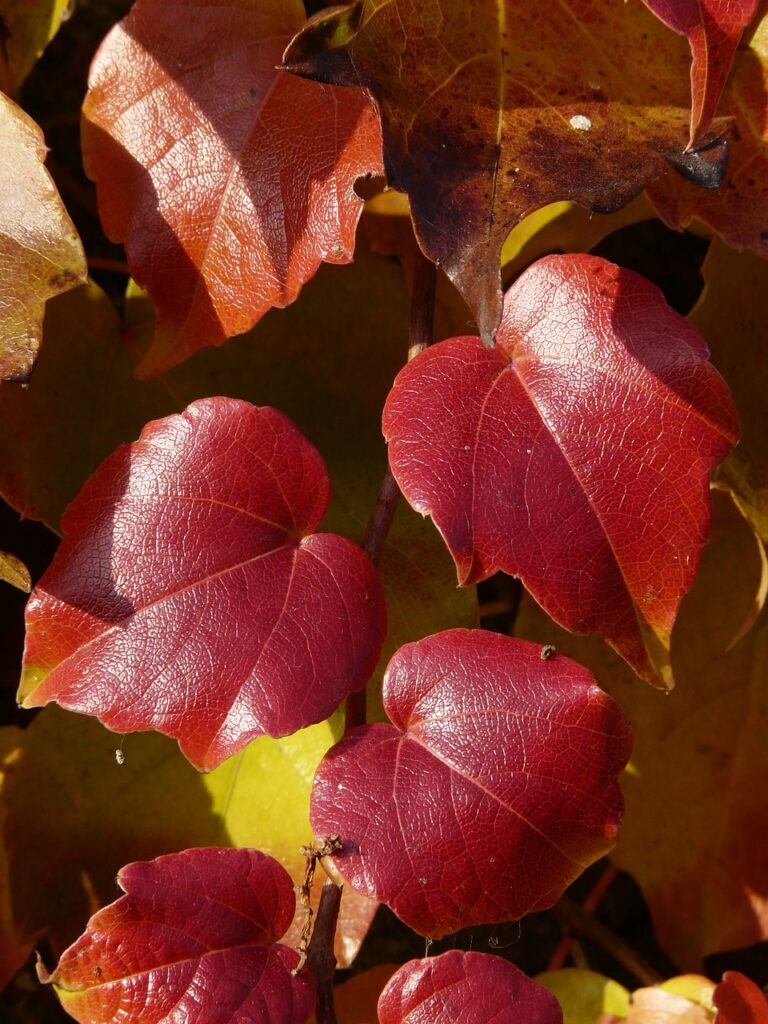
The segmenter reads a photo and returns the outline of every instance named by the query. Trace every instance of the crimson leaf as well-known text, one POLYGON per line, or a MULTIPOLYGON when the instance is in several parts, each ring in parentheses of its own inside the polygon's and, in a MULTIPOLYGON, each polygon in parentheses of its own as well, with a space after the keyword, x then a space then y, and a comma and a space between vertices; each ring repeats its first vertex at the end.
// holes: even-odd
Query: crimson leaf
POLYGON ((535 598, 558 623, 578 633, 598 632, 644 677, 658 685, 672 685, 668 654, 670 633, 681 599, 691 585, 710 520, 708 471, 725 456, 738 435, 736 416, 727 386, 707 360, 708 352, 699 332, 667 306, 660 291, 636 274, 589 255, 545 257, 526 271, 508 292, 495 348, 485 348, 479 338, 451 338, 420 355, 400 372, 386 403, 383 421, 393 473, 411 506, 434 519, 457 564, 459 583, 475 583, 500 570, 520 577, 535 598))
POLYGON ((125 895, 90 918, 86 932, 64 952, 53 974, 38 966, 41 980, 53 984, 65 1009, 82 1024, 156 1024, 181 1019, 190 1024, 304 1024, 314 1005, 314 983, 306 971, 291 975, 299 960, 295 952, 277 943, 292 921, 296 901, 291 878, 278 862, 259 851, 203 848, 130 864, 121 870, 117 879, 125 895))
POLYGON ((391 978, 378 1000, 378 1013, 381 1024, 469 1024, 562 1024, 563 1014, 555 997, 543 987, 530 979, 511 963, 498 956, 454 950, 437 957, 408 962, 391 978))
POLYGON ((106 726, 122 733, 152 728, 178 739, 183 752, 196 767, 210 770, 260 734, 283 736, 327 717, 349 693, 363 685, 377 661, 385 632, 385 597, 376 571, 359 547, 335 535, 313 533, 329 502, 329 484, 321 456, 284 414, 234 399, 216 398, 195 401, 184 413, 149 423, 136 443, 121 447, 101 465, 63 516, 64 540, 28 605, 25 666, 20 695, 28 708, 54 701, 71 710, 96 715, 106 726))
POLYGON ((562 656, 542 657, 541 646, 484 631, 450 630, 401 647, 390 662, 384 678, 384 707, 393 725, 379 724, 352 729, 328 754, 316 773, 310 818, 316 835, 340 834, 344 844, 336 856, 338 867, 354 888, 387 903, 404 922, 423 934, 438 937, 464 926, 508 920, 551 905, 581 870, 612 847, 624 805, 616 777, 629 759, 632 733, 618 705, 598 689, 589 671, 562 656))
POLYGON ((714 1024, 768 1024, 768 1001, 757 985, 744 975, 736 971, 726 971, 721 981, 714 990, 713 1002, 717 1010, 714 1024))

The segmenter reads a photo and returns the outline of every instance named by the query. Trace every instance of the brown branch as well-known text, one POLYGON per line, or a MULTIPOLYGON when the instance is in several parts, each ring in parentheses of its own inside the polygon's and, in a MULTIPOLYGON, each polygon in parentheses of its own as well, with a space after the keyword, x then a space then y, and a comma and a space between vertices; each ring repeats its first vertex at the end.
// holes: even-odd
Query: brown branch
POLYGON ((556 905, 555 909, 564 927, 575 935, 591 942, 607 954, 644 985, 657 985, 664 979, 622 940, 580 906, 566 897, 562 897, 556 905))
MULTIPOLYGON (((409 339, 408 362, 432 343, 436 278, 436 266, 419 250, 415 261, 410 301, 409 339)), ((379 564, 386 540, 394 519, 400 494, 397 484, 388 466, 381 484, 378 496, 365 530, 362 546, 375 566, 379 564)), ((367 703, 365 687, 347 698, 345 716, 345 732, 366 722, 367 703)))
POLYGON ((324 883, 307 956, 307 965, 314 976, 316 983, 316 1024, 337 1024, 333 992, 333 979, 337 964, 334 949, 334 942, 342 890, 339 886, 329 879, 324 883))

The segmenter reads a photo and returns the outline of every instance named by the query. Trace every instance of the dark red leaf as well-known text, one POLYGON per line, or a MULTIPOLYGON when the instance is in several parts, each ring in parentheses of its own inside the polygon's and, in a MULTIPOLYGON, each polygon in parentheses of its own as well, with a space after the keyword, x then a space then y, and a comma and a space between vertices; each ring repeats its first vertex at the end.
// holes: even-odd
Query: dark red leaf
POLYGON ((39 966, 40 980, 53 984, 65 1009, 82 1024, 155 1024, 172 1019, 197 1024, 304 1024, 314 1004, 314 981, 306 971, 291 975, 298 962, 297 953, 277 943, 292 920, 296 900, 291 878, 277 861, 257 851, 207 848, 191 850, 129 865, 120 871, 117 881, 126 894, 91 917, 86 932, 64 953, 52 975, 39 966))
POLYGON ((160 314, 155 340, 138 373, 144 377, 163 371, 203 346, 220 344, 228 337, 248 330, 270 307, 289 305, 323 260, 344 264, 352 259, 355 231, 362 207, 353 187, 356 177, 381 171, 380 128, 370 101, 362 92, 309 83, 277 70, 284 47, 305 20, 301 0, 138 0, 127 17, 108 34, 92 66, 84 114, 83 152, 88 174, 97 182, 100 213, 109 238, 125 243, 132 276, 149 290, 160 314))
POLYGON ((672 685, 668 655, 669 637, 681 598, 691 586, 710 519, 708 471, 725 456, 737 437, 736 415, 725 383, 707 361, 707 347, 698 332, 666 304, 660 291, 641 277, 593 256, 546 257, 525 272, 508 292, 495 348, 484 348, 479 338, 454 338, 425 351, 400 372, 386 403, 383 421, 392 470, 407 500, 421 513, 431 515, 454 556, 460 583, 473 583, 501 570, 520 577, 536 599, 557 622, 578 633, 598 632, 643 676, 658 685, 672 685))
POLYGON ((717 1011, 714 1024, 768 1024, 768 1001, 757 985, 744 975, 735 971, 727 971, 715 989, 713 996, 713 1001, 717 1011))
POLYGON ((695 148, 700 137, 710 128, 729 73, 738 44, 744 29, 754 16, 759 0, 644 0, 645 4, 671 29, 688 37, 692 52, 691 81, 692 106, 690 131, 691 147, 695 148))
POLYGON ((555 997, 546 989, 529 978, 510 962, 494 955, 453 950, 438 957, 408 962, 393 976, 382 993, 378 1004, 379 1024, 525 1024, 562 1024, 563 1014, 555 997))
POLYGON ((623 803, 616 777, 629 759, 632 733, 618 705, 599 690, 589 672, 561 655, 543 659, 541 646, 484 631, 450 630, 402 647, 391 660, 384 678, 384 709, 394 725, 380 724, 352 729, 319 766, 312 795, 311 820, 316 835, 339 834, 344 842, 336 863, 354 888, 387 903, 399 917, 422 934, 438 937, 464 926, 508 920, 551 905, 579 873, 614 844, 623 803))
POLYGON ((338 536, 313 533, 328 504, 329 484, 321 456, 284 414, 234 399, 214 398, 194 402, 184 413, 149 423, 136 443, 120 448, 96 471, 62 518, 65 539, 27 606, 27 644, 21 695, 27 708, 54 701, 71 710, 95 715, 118 733, 152 728, 178 739, 183 752, 196 767, 210 770, 259 734, 284 735, 327 717, 349 693, 363 685, 377 661, 385 632, 384 596, 377 572, 359 548, 338 536))

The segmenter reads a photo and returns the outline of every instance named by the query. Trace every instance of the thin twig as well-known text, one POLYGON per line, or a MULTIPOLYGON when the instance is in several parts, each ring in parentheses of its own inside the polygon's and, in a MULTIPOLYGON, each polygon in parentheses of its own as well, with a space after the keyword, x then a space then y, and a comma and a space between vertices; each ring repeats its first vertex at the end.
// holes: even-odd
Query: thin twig
MULTIPOLYGON (((408 362, 432 343, 436 278, 436 266, 419 251, 415 261, 410 306, 408 362)), ((382 481, 376 502, 365 530, 362 546, 374 565, 378 565, 396 512, 400 491, 388 466, 382 481)), ((345 716, 345 732, 366 722, 367 701, 365 686, 359 691, 347 697, 345 716)))
POLYGON ((561 897, 555 908, 563 926, 576 935, 591 942, 607 954, 644 985, 657 985, 664 979, 655 970, 636 954, 634 950, 589 913, 567 897, 561 897))
MULTIPOLYGON (((612 864, 608 863, 581 905, 583 910, 591 914, 595 912, 606 893, 617 877, 618 871, 612 864)), ((556 970, 562 967, 571 953, 575 940, 573 936, 566 934, 550 960, 547 967, 548 971, 556 970)))
POLYGON ((322 842, 316 842, 309 846, 302 846, 300 852, 306 859, 304 880, 301 885, 297 887, 297 902, 304 912, 305 916, 297 947, 299 960, 292 973, 297 975, 304 966, 308 959, 313 933, 313 922, 314 914, 311 904, 311 894, 317 863, 324 857, 330 856, 341 848, 341 841, 338 835, 327 836, 322 842))
POLYGON ((307 956, 307 964, 316 981, 316 1006, 315 1010, 316 1024, 337 1024, 333 993, 333 979, 337 964, 334 949, 334 941, 342 892, 342 888, 329 879, 324 883, 307 956))

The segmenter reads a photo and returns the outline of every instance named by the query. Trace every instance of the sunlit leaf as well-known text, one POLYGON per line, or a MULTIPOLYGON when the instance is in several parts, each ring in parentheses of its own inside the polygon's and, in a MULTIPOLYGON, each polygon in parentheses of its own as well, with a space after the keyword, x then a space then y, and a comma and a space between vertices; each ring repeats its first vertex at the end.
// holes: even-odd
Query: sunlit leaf
POLYGON ((468 4, 451 0, 426 0, 417 4, 396 0, 358 0, 353 4, 320 13, 291 43, 283 58, 289 69, 318 81, 366 87, 371 91, 382 116, 385 168, 390 185, 409 195, 417 233, 424 252, 448 273, 472 309, 485 340, 494 335, 501 316, 500 255, 506 234, 523 216, 549 203, 571 199, 592 210, 617 210, 673 165, 705 187, 718 187, 726 155, 722 122, 703 138, 703 150, 686 154, 690 110, 688 49, 683 39, 670 32, 639 3, 618 4, 601 0, 573 0, 556 4, 493 2, 468 4))
POLYGON ((401 919, 422 934, 437 937, 472 924, 504 921, 551 905, 573 878, 614 844, 623 805, 615 776, 629 757, 632 733, 619 708, 597 689, 590 674, 566 658, 542 659, 541 647, 483 631, 450 630, 402 647, 391 660, 384 678, 384 706, 391 722, 351 730, 317 768, 310 817, 316 835, 340 834, 344 846, 334 858, 343 875, 357 890, 387 903, 401 919))
POLYGON ((202 5, 196 0, 140 0, 107 37, 93 62, 84 113, 84 156, 87 172, 97 183, 101 218, 109 238, 125 243, 132 276, 149 290, 160 311, 155 342, 140 366, 139 375, 150 376, 173 366, 203 346, 221 344, 227 337, 247 331, 270 307, 289 305, 323 260, 345 264, 352 258, 355 230, 362 206, 353 188, 356 177, 381 171, 379 122, 365 94, 302 82, 276 69, 285 45, 305 20, 301 0, 217 0, 202 5))
POLYGON ((754 15, 759 0, 644 0, 645 4, 671 29, 687 36, 692 52, 691 81, 692 106, 690 132, 690 146, 695 149, 701 136, 710 128, 743 31, 754 15))
POLYGON ((520 578, 549 614, 566 627, 580 633, 599 632, 642 676, 657 685, 671 686, 668 658, 669 636, 681 598, 691 585, 709 522, 708 472, 726 455, 738 435, 735 414, 726 386, 707 360, 707 349, 700 335, 666 304, 659 290, 642 278, 596 257, 546 257, 527 270, 506 294, 504 317, 494 350, 485 348, 479 338, 453 338, 422 353, 399 373, 385 407, 383 421, 393 472, 406 498, 418 512, 431 515, 455 559, 460 584, 478 582, 500 569, 520 578))
POLYGON ((0 551, 0 578, 6 582, 19 589, 28 593, 31 589, 31 579, 28 569, 20 559, 11 553, 0 551))
POLYGON ((537 976, 535 980, 550 991, 557 999, 563 1011, 564 1024, 595 1024, 602 1014, 608 1014, 621 1018, 625 1017, 629 1008, 629 992, 615 981, 593 971, 577 968, 565 968, 560 970, 548 971, 537 976))
POLYGON ((321 456, 283 413, 231 399, 217 398, 195 402, 182 414, 149 423, 136 443, 118 449, 91 478, 63 517, 64 540, 28 605, 24 673, 19 696, 27 708, 54 701, 70 710, 93 714, 118 733, 154 729, 179 740, 182 751, 196 767, 210 770, 258 735, 282 736, 327 717, 349 693, 363 686, 377 663, 386 629, 384 597, 376 571, 361 550, 342 537, 314 532, 327 507, 330 486, 321 456))
POLYGON ((74 227, 43 164, 47 152, 41 131, 34 121, 0 92, 0 193, 3 198, 0 208, 0 376, 3 380, 26 381, 30 374, 41 342, 43 311, 47 299, 84 282, 86 271, 83 249, 74 227))
POLYGON ((431 959, 413 960, 405 964, 390 980, 379 1000, 379 1024, 454 1024, 458 1021, 467 1024, 562 1024, 563 1016, 556 999, 544 988, 529 978, 510 962, 494 955, 453 950, 431 959))
POLYGON ((40 979, 53 985, 65 1009, 82 1024, 110 1024, 117 1019, 128 1024, 147 1024, 175 1018, 212 1024, 250 1024, 256 1019, 265 1024, 304 1024, 314 1003, 314 982, 306 971, 293 975, 299 956, 278 942, 293 917, 295 898, 290 878, 276 861, 255 850, 195 849, 125 866, 117 876, 125 895, 93 916, 84 935, 64 953, 52 974, 39 967, 40 979))

